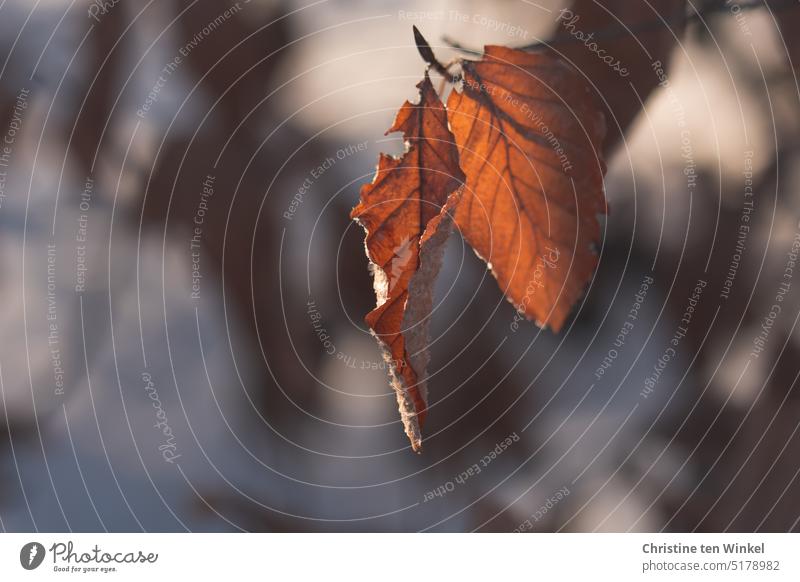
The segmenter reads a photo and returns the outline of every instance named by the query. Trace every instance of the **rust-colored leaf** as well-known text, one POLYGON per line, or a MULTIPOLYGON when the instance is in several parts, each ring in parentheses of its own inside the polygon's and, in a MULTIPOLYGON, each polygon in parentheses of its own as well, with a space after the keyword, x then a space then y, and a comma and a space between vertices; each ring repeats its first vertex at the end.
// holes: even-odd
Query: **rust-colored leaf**
POLYGON ((475 251, 486 260, 502 289, 521 314, 558 332, 592 275, 597 261, 593 247, 599 243, 600 232, 597 215, 605 211, 601 146, 605 133, 604 117, 590 95, 586 85, 573 69, 549 54, 527 52, 496 46, 488 46, 481 61, 463 61, 463 89, 451 93, 448 102, 449 120, 459 148, 461 165, 468 179, 456 216, 458 227, 475 251))
POLYGON ((421 450, 421 429, 427 410, 426 370, 429 359, 428 346, 428 322, 432 307, 434 282, 440 268, 446 240, 452 229, 451 214, 459 198, 464 176, 459 166, 457 149, 448 126, 445 110, 427 75, 419 85, 420 99, 418 104, 404 103, 388 133, 402 131, 407 144, 406 153, 398 159, 381 153, 377 172, 372 183, 362 186, 360 203, 350 213, 366 230, 366 252, 373 265, 374 285, 378 306, 365 317, 383 349, 405 430, 415 451, 421 450))

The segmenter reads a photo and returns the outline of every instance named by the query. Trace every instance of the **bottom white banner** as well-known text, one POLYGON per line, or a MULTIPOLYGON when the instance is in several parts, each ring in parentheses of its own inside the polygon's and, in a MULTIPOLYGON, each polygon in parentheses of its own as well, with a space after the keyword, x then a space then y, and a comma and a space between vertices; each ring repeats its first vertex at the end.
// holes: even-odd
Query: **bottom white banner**
POLYGON ((167 580, 177 576, 196 575, 208 580, 224 577, 229 580, 268 580, 273 579, 371 581, 451 579, 459 580, 524 579, 575 579, 579 576, 611 578, 615 580, 800 580, 800 537, 793 534, 327 534, 73 534, 0 534, 0 580, 95 579, 122 580, 167 580))

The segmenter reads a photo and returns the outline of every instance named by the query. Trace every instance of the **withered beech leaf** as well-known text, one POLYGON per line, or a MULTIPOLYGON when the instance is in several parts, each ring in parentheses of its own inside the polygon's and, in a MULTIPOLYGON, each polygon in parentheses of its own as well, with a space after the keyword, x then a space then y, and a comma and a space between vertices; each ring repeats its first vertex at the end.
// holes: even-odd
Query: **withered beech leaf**
POLYGON ((464 238, 488 264, 506 296, 523 315, 558 332, 591 277, 597 262, 594 246, 599 245, 600 231, 597 215, 606 211, 603 183, 605 168, 600 148, 605 135, 604 116, 589 93, 588 87, 573 69, 549 53, 530 53, 498 46, 487 46, 481 61, 462 60, 463 87, 450 93, 447 106, 450 125, 459 148, 461 166, 468 178, 455 220, 464 238))
POLYGON ((452 213, 460 197, 464 176, 459 165, 457 149, 448 125, 446 112, 427 75, 418 85, 420 95, 419 104, 404 103, 387 134, 402 130, 406 143, 406 151, 399 159, 381 153, 376 175, 371 183, 362 186, 359 203, 350 214, 366 229, 366 251, 371 263, 378 306, 364 318, 383 349, 405 430, 415 451, 421 451, 421 428, 427 412, 426 369, 429 361, 428 342, 428 323, 432 308, 434 282, 440 269, 446 241, 452 229, 452 213))

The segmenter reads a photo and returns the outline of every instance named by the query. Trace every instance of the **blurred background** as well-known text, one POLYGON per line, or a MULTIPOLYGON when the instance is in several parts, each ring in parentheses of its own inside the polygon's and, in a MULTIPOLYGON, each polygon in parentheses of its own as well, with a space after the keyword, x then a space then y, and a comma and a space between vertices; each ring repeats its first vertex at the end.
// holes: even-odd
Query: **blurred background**
POLYGON ((800 388, 800 281, 794 279, 800 240, 800 126, 796 42, 780 31, 799 21, 796 3, 577 2, 546 0, 418 1, 6 0, 0 6, 0 527, 4 531, 788 531, 800 524, 800 388), (481 260, 453 233, 437 288, 432 327, 430 403, 424 452, 411 453, 378 348, 362 320, 375 301, 360 228, 347 217, 362 184, 372 179, 379 152, 403 152, 398 135, 383 136, 404 99, 414 99, 424 66, 413 44, 411 25, 419 26, 443 62, 464 54, 445 45, 445 37, 476 49, 489 42, 519 47, 548 40, 592 80, 609 113, 607 200, 598 272, 560 335, 528 324, 512 329, 515 313, 481 260), (633 72, 629 80, 613 76, 557 21, 563 7, 582 17, 574 27, 590 33, 633 72))

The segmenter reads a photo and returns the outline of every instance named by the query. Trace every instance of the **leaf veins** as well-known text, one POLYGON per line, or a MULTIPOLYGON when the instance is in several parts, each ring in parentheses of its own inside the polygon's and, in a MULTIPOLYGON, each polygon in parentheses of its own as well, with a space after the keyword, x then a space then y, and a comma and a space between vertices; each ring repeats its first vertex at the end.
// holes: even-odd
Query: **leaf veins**
POLYGON ((382 154, 372 183, 362 186, 359 202, 350 215, 366 229, 366 252, 372 263, 377 306, 364 318, 383 349, 405 430, 415 451, 420 452, 422 440, 421 429, 427 410, 428 323, 432 308, 434 281, 440 269, 446 241, 452 229, 452 212, 459 199, 465 177, 460 167, 454 138, 448 127, 447 114, 427 75, 418 85, 420 95, 419 104, 404 103, 387 134, 402 131, 408 147, 400 159, 382 154))
POLYGON ((487 46, 481 61, 462 60, 463 88, 451 93, 448 100, 449 121, 458 145, 461 165, 467 177, 462 201, 455 215, 458 228, 475 251, 486 260, 502 289, 521 314, 558 332, 592 275, 597 261, 593 246, 599 244, 600 232, 597 215, 605 212, 601 145, 605 135, 604 116, 592 99, 583 80, 566 64, 547 53, 530 53, 498 46, 487 46))

